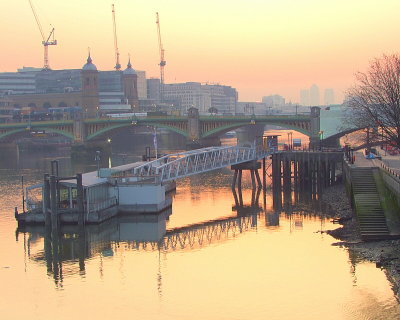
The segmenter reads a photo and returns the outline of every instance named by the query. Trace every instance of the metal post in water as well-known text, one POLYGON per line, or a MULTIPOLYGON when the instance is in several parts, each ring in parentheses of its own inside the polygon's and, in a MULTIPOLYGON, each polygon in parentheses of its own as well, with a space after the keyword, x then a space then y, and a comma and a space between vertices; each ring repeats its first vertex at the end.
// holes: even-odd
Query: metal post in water
POLYGON ((252 189, 255 189, 256 188, 255 175, 254 171, 252 168, 250 171, 252 185, 252 189))
POLYGON ((22 193, 22 204, 23 212, 25 212, 25 197, 24 182, 24 178, 25 177, 21 176, 22 193))
POLYGON ((261 187, 262 189, 262 183, 257 169, 254 170, 255 175, 258 185, 259 190, 261 187))
POLYGON ((78 215, 78 222, 79 226, 83 226, 85 222, 84 219, 84 194, 82 180, 82 173, 78 173, 76 176, 77 184, 77 195, 78 215))
POLYGON ((50 175, 50 200, 51 216, 52 228, 53 230, 58 228, 58 212, 57 195, 57 190, 56 186, 57 182, 56 178, 54 175, 50 175))
POLYGON ((231 188, 234 189, 235 189, 236 185, 236 182, 238 174, 238 169, 235 169, 235 170, 234 174, 231 188))
POLYGON ((266 190, 266 160, 264 156, 263 161, 263 167, 262 165, 263 169, 263 189, 266 190))
POLYGON ((49 209, 50 205, 50 191, 49 174, 46 174, 45 173, 43 183, 44 181, 43 188, 43 198, 42 202, 43 212, 45 219, 45 224, 46 226, 50 226, 51 224, 51 213, 49 209))

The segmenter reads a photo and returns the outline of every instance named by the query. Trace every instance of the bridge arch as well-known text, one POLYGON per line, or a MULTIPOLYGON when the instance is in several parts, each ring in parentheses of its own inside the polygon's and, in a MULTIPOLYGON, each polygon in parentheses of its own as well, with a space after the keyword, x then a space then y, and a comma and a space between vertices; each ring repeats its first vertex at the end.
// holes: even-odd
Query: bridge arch
MULTIPOLYGON (((10 140, 8 139, 14 140, 21 135, 30 133, 31 131, 29 128, 25 127, 24 128, 20 128, 12 130, 2 133, 0 133, 0 142, 6 140, 10 140)), ((74 138, 73 134, 68 132, 53 128, 43 127, 44 128, 39 127, 35 127, 34 130, 37 131, 44 131, 48 133, 55 133, 59 135, 63 136, 69 139, 70 140, 74 140, 74 138)))
POLYGON ((176 127, 166 125, 166 124, 150 122, 143 121, 133 124, 131 120, 128 122, 120 123, 116 123, 112 125, 104 127, 91 134, 88 135, 86 139, 88 141, 98 138, 106 134, 116 130, 121 129, 132 126, 149 126, 153 127, 162 128, 169 130, 185 137, 189 135, 184 131, 176 127))
MULTIPOLYGON (((202 134, 202 138, 213 137, 215 137, 225 133, 229 131, 244 127, 251 125, 247 122, 245 123, 241 123, 229 124, 218 127, 215 128, 205 132, 202 134)), ((297 126, 285 123, 279 122, 273 122, 267 121, 263 122, 257 121, 253 124, 262 125, 274 125, 287 129, 299 132, 307 136, 311 136, 311 132, 308 129, 301 126, 297 126)))

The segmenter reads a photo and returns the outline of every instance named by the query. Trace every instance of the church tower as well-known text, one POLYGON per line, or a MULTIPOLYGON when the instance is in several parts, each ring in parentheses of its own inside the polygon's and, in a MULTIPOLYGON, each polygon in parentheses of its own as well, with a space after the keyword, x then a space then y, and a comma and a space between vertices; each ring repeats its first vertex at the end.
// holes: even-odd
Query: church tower
POLYGON ((98 115, 99 109, 99 99, 98 76, 98 71, 96 67, 92 62, 91 58, 90 53, 87 59, 87 63, 83 66, 81 74, 82 82, 82 108, 84 113, 90 118, 94 118, 98 115))
POLYGON ((122 79, 125 99, 126 99, 128 104, 131 105, 132 112, 133 111, 138 111, 139 107, 138 93, 137 84, 137 74, 135 70, 133 69, 129 57, 129 63, 128 61, 127 67, 123 72, 122 79))

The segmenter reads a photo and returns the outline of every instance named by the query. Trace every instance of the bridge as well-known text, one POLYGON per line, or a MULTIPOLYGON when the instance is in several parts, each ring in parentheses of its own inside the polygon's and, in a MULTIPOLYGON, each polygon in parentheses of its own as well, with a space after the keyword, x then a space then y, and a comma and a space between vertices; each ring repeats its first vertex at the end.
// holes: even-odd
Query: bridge
POLYGON ((166 129, 183 136, 190 142, 199 142, 206 139, 217 137, 229 131, 242 127, 252 125, 274 125, 300 132, 312 138, 318 139, 318 133, 320 130, 318 108, 312 108, 309 114, 278 115, 216 116, 203 116, 199 115, 197 109, 191 108, 187 116, 156 116, 140 117, 116 118, 102 118, 49 121, 28 122, 10 123, 0 124, 0 143, 8 143, 13 141, 32 132, 42 131, 58 134, 76 143, 84 143, 96 140, 104 140, 115 132, 124 128, 135 126, 148 126, 166 129))

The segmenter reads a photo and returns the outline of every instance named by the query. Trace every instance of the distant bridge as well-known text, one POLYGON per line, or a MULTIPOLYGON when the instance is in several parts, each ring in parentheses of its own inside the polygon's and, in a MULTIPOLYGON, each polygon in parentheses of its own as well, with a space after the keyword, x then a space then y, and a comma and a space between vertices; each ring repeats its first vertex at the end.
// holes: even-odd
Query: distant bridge
POLYGON ((198 141, 209 138, 217 137, 229 131, 242 127, 250 125, 274 125, 300 132, 308 136, 312 136, 317 134, 319 130, 318 116, 313 123, 311 114, 293 115, 241 116, 202 116, 189 114, 188 117, 178 116, 140 117, 118 118, 102 118, 74 120, 45 121, 12 123, 0 124, 0 142, 10 142, 15 140, 32 132, 42 131, 58 134, 74 142, 89 142, 95 140, 103 140, 116 131, 127 127, 138 126, 150 126, 160 128, 164 128, 181 135, 185 137, 190 141, 198 141))
POLYGON ((326 141, 338 139, 346 134, 358 130, 345 125, 343 120, 346 116, 343 107, 339 106, 323 109, 312 107, 309 114, 276 115, 241 115, 221 116, 217 115, 203 116, 198 114, 197 109, 190 109, 188 116, 156 116, 120 118, 103 118, 68 120, 10 123, 0 124, 0 144, 14 141, 33 132, 43 131, 60 135, 75 143, 89 143, 96 140, 104 140, 119 130, 129 127, 140 127, 147 126, 166 129, 183 136, 190 142, 199 142, 206 139, 218 137, 225 133, 239 128, 252 125, 273 125, 300 132, 310 137, 310 143, 317 143, 321 137, 326 141))

